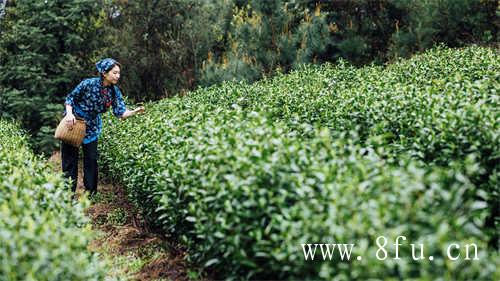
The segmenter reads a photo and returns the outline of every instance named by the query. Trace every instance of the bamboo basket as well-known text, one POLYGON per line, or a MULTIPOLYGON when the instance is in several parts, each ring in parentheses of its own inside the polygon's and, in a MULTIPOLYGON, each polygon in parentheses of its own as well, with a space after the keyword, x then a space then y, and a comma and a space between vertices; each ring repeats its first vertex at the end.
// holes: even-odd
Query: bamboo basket
POLYGON ((75 118, 75 123, 70 130, 66 125, 66 115, 61 121, 57 127, 54 136, 55 138, 75 147, 80 147, 82 143, 86 133, 86 125, 84 120, 80 118, 75 118))

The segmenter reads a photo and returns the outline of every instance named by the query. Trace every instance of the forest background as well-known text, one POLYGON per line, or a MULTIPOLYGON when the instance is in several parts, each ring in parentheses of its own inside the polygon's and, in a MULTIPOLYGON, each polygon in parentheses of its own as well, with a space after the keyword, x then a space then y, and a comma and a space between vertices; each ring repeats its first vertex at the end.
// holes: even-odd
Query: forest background
POLYGON ((303 64, 318 64, 345 60, 357 66, 389 63, 422 51, 439 44, 454 47, 476 44, 498 47, 498 35, 500 7, 496 0, 365 0, 340 1, 282 0, 147 0, 143 1, 119 0, 0 0, 0 118, 17 119, 32 136, 33 147, 37 152, 49 154, 56 148, 57 143, 53 138, 53 131, 62 114, 65 96, 84 78, 96 75, 94 63, 104 57, 112 57, 120 61, 123 66, 120 86, 129 102, 143 102, 183 95, 196 88, 209 86, 226 81, 243 81, 252 82, 277 73, 286 73, 303 64))

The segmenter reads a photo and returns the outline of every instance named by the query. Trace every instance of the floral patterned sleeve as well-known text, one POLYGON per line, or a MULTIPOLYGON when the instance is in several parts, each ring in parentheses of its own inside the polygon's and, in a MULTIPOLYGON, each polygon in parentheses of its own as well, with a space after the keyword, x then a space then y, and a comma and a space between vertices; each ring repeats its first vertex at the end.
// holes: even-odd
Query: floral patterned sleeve
POLYGON ((65 103, 66 104, 73 106, 75 105, 75 99, 76 99, 81 96, 81 95, 85 88, 87 84, 86 80, 84 80, 78 84, 73 90, 72 92, 68 94, 66 98, 65 103))
POLYGON ((121 92, 119 88, 115 86, 114 88, 115 90, 115 97, 113 100, 112 107, 113 109, 113 113, 116 117, 121 118, 124 113, 125 113, 126 109, 125 103, 121 92))

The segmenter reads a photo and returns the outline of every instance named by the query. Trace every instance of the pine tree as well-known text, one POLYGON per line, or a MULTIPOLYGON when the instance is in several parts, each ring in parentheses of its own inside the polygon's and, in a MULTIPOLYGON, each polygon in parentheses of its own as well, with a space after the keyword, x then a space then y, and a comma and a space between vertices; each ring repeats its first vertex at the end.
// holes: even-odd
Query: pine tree
POLYGON ((310 10, 301 3, 279 0, 270 1, 235 1, 230 28, 226 40, 226 50, 217 57, 209 57, 203 67, 202 73, 201 84, 207 85, 227 80, 241 80, 254 81, 264 76, 271 75, 277 71, 288 71, 298 65, 305 63, 321 62, 322 54, 330 43, 330 32, 319 5, 310 10))
POLYGON ((437 43, 443 43, 450 47, 457 47, 472 43, 477 43, 490 44, 498 42, 498 15, 497 9, 500 7, 497 0, 485 0, 481 1, 473 0, 431 0, 421 1, 399 0, 392 2, 396 7, 406 12, 404 23, 392 35, 390 42, 389 56, 400 57, 406 57, 416 52, 420 52, 433 46, 437 43))

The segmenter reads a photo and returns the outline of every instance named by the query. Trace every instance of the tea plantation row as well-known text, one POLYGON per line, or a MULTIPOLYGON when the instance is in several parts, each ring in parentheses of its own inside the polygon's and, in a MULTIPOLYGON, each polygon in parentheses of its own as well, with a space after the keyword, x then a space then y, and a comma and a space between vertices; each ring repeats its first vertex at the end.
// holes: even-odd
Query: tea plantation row
POLYGON ((494 50, 473 47, 461 50, 439 48, 408 60, 383 67, 374 66, 357 69, 344 64, 305 68, 299 71, 250 85, 229 83, 191 93, 187 97, 164 100, 148 106, 147 114, 126 122, 108 119, 101 144, 101 162, 109 174, 125 184, 131 197, 144 211, 147 216, 167 233, 182 240, 187 245, 191 261, 206 265, 217 278, 238 279, 254 278, 347 280, 376 278, 415 279, 486 280, 498 277, 497 265, 500 261, 495 245, 498 233, 497 227, 499 127, 498 97, 500 60, 494 50), (378 260, 376 240, 381 234, 393 242, 398 235, 405 235, 410 242, 425 244, 426 256, 433 256, 435 260, 413 261, 409 243, 400 249, 401 260, 378 260), (356 243, 352 256, 363 256, 362 260, 341 261, 337 252, 331 261, 305 261, 301 243, 356 243), (480 260, 450 260, 446 254, 447 247, 454 242, 462 244, 476 243, 480 260))
POLYGON ((64 183, 61 176, 54 173, 44 160, 34 156, 29 148, 26 136, 22 134, 19 127, 0 119, 0 280, 35 280, 39 281, 70 280, 104 280, 104 269, 94 254, 88 252, 87 247, 90 238, 90 228, 82 227, 86 222, 81 204, 71 204, 69 189, 64 183))

